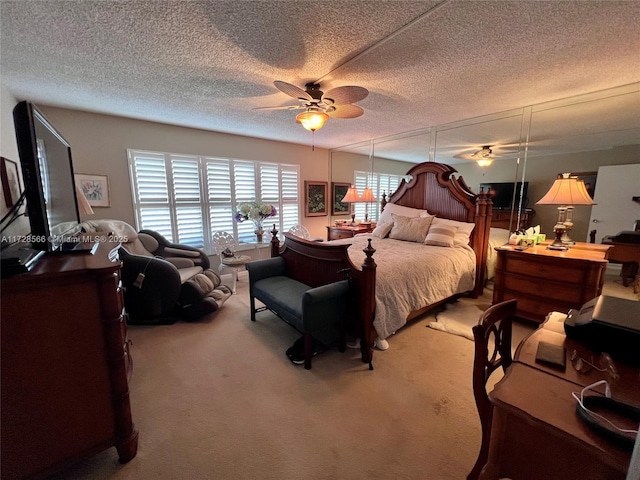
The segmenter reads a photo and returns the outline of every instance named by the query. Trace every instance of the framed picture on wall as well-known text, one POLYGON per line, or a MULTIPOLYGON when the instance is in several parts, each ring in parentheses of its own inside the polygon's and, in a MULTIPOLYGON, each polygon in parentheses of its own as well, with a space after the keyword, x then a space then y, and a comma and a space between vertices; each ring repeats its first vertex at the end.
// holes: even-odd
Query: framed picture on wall
POLYGON ((108 176, 104 175, 86 174, 75 174, 75 180, 76 184, 80 189, 92 207, 110 207, 110 197, 108 176))
POLYGON ((0 156, 1 165, 0 163, 0 174, 5 204, 7 208, 11 208, 18 200, 22 192, 18 170, 18 164, 15 162, 0 156))
POLYGON ((570 173, 570 177, 575 177, 579 180, 582 180, 585 184, 586 189, 588 193, 592 199, 594 198, 596 182, 597 178, 597 170, 592 172, 574 172, 570 173))
POLYGON ((328 216, 327 199, 328 182, 305 181, 305 217, 320 216, 328 216))
POLYGON ((350 186, 350 183, 332 182, 332 215, 336 216, 343 215, 349 215, 350 213, 349 203, 340 201, 344 198, 350 186))

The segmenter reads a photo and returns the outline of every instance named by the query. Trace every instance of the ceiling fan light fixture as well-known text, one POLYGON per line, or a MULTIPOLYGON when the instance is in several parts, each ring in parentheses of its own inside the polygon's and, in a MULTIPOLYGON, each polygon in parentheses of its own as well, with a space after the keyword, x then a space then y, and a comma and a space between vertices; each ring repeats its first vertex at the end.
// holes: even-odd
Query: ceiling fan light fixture
POLYGON ((493 163, 493 159, 491 158, 480 158, 476 160, 477 164, 481 167, 485 167, 489 166, 493 163))
POLYGON ((326 113, 317 111, 307 111, 302 113, 301 113, 296 116, 296 122, 301 124, 306 129, 313 132, 322 128, 329 117, 326 113))
POLYGON ((491 146, 483 146, 481 150, 475 152, 472 156, 480 167, 485 167, 489 166, 493 163, 494 159, 492 152, 491 146))

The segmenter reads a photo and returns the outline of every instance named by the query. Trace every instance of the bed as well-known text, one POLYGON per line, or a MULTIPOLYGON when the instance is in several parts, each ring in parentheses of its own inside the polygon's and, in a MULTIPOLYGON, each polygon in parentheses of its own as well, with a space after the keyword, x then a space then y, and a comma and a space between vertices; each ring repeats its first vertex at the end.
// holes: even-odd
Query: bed
MULTIPOLYGON (((371 363, 374 343, 377 337, 386 338, 407 322, 437 305, 463 293, 475 297, 482 294, 487 274, 487 263, 492 205, 486 193, 474 194, 451 166, 433 162, 426 162, 415 166, 406 173, 410 181, 402 181, 398 189, 383 204, 383 212, 379 225, 383 223, 384 209, 405 213, 412 209, 429 212, 423 216, 436 217, 440 228, 429 227, 429 232, 439 230, 449 222, 466 232, 462 237, 456 233, 456 246, 451 248, 405 241, 394 238, 381 238, 368 234, 331 242, 315 243, 286 234, 287 239, 281 247, 274 234, 272 242, 272 256, 281 255, 296 259, 294 263, 309 285, 326 283, 342 278, 347 269, 356 286, 360 338, 363 361, 371 363), (406 275, 407 265, 413 265, 413 275, 406 275), (435 275, 439 270, 449 274, 445 277, 435 275), (392 287, 401 285, 401 296, 392 287), (465 234, 467 242, 459 244, 465 234), (417 261, 426 255, 431 259, 417 261)), ((399 222, 398 216, 408 218, 398 213, 394 219, 399 222)))

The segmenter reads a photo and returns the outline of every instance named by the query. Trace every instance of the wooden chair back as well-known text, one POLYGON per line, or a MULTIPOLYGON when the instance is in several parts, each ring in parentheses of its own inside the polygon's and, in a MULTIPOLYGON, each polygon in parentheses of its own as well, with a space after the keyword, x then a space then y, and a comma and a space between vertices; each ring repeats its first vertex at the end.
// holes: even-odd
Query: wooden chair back
POLYGON ((492 418, 492 407, 486 389, 486 385, 489 378, 496 369, 501 368, 505 371, 512 363, 511 343, 512 335, 512 321, 516 311, 517 303, 515 298, 490 306, 481 316, 477 325, 473 327, 475 350, 473 373, 473 388, 475 400, 481 423, 482 435, 482 442, 480 451, 474 466, 466 480, 476 480, 487 460, 492 418))

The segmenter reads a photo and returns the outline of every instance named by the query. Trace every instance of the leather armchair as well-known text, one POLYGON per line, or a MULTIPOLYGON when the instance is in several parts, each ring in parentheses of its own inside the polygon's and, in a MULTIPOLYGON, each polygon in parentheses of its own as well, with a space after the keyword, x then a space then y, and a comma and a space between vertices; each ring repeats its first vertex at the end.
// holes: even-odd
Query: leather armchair
POLYGON ((122 263, 122 280, 124 288, 125 307, 129 324, 171 324, 178 320, 193 320, 218 310, 231 295, 230 289, 221 284, 220 277, 209 268, 210 264, 208 256, 202 251, 196 248, 170 242, 158 232, 147 230, 136 231, 127 223, 115 220, 96 220, 83 223, 84 229, 89 232, 96 232, 116 236, 122 240, 119 252, 122 263))

